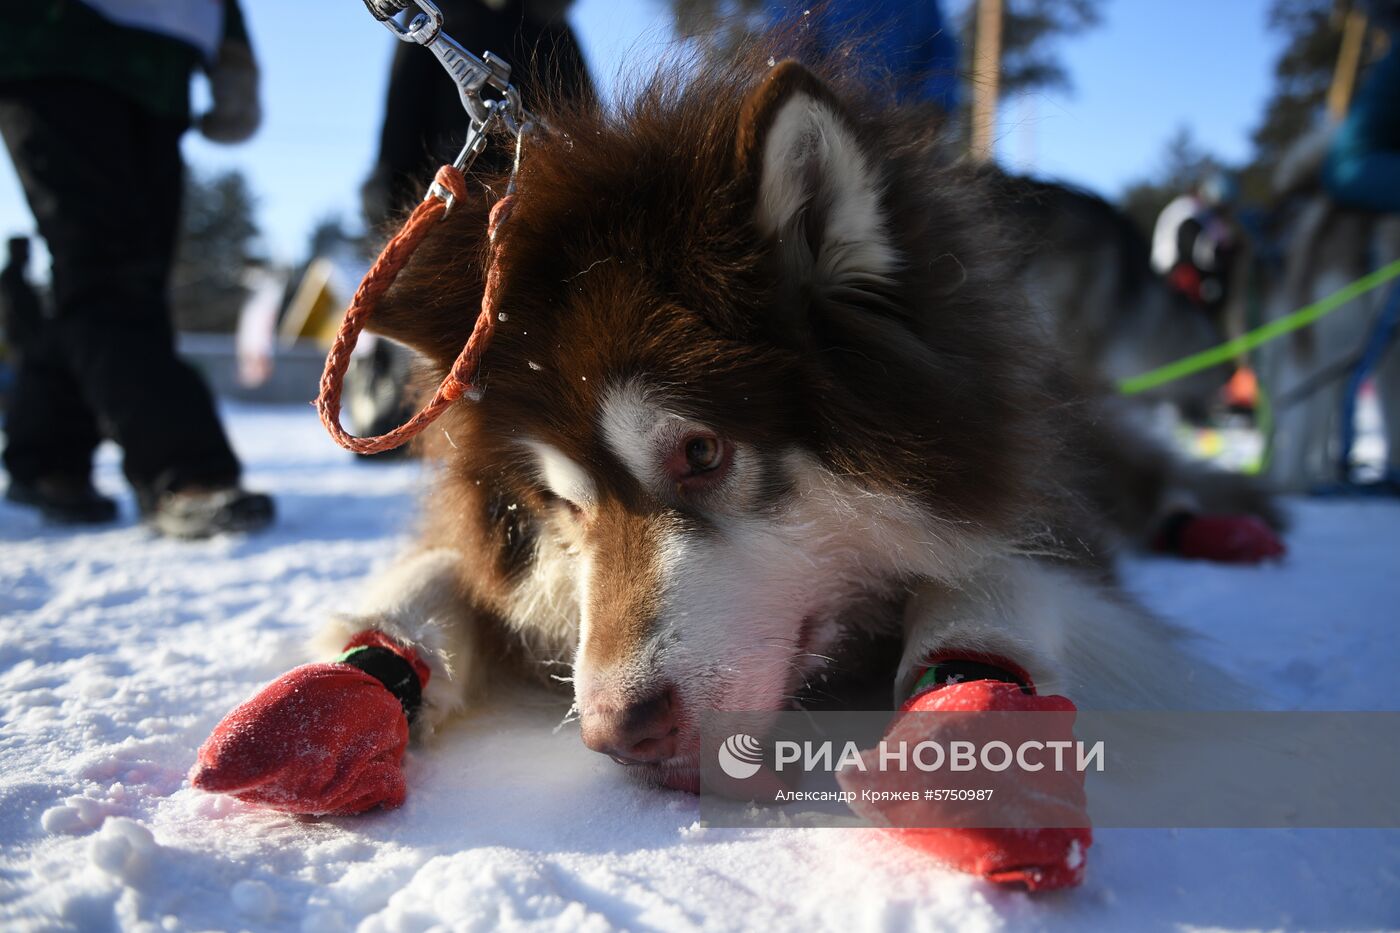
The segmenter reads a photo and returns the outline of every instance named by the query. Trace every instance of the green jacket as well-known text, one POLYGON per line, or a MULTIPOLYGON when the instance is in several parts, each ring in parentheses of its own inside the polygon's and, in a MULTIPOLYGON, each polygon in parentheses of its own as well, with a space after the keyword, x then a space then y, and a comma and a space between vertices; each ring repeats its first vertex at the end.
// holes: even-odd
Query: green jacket
MULTIPOLYGON (((190 114, 189 84, 192 72, 202 57, 196 48, 172 37, 112 23, 79 0, 29 0, 25 2, 6 1, 0 7, 0 83, 61 78, 88 80, 111 87, 131 97, 139 105, 150 112, 188 122, 190 114)), ((225 39, 247 41, 246 26, 236 0, 225 0, 225 39)))

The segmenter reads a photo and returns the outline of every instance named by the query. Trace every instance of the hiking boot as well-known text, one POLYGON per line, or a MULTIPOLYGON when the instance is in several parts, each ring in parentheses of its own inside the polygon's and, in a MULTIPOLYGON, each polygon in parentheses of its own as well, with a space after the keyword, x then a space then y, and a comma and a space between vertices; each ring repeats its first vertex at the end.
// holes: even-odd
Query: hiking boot
POLYGON ((76 525, 110 523, 118 517, 117 503, 112 499, 99 494, 88 478, 47 477, 32 481, 23 481, 12 479, 6 491, 6 500, 20 505, 36 508, 46 520, 58 524, 76 525))
POLYGON ((254 532, 266 527, 273 521, 275 509, 271 498, 265 494, 250 492, 234 486, 211 488, 193 488, 165 493, 143 502, 143 520, 155 530, 165 536, 184 539, 200 539, 223 533, 254 532))

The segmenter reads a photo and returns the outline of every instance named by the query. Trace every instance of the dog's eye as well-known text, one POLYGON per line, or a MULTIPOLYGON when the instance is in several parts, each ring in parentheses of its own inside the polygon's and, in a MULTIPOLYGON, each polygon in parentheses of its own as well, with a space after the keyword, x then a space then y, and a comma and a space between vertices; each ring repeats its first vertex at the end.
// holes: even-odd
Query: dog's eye
POLYGON ((711 471, 719 467, 723 461, 723 447, 718 438, 712 435, 696 435, 687 439, 684 448, 686 464, 690 472, 698 474, 711 471))
POLYGON ((671 480, 679 484, 682 490, 696 490, 721 481, 727 472, 733 447, 715 434, 696 432, 682 437, 665 460, 665 469, 671 480))

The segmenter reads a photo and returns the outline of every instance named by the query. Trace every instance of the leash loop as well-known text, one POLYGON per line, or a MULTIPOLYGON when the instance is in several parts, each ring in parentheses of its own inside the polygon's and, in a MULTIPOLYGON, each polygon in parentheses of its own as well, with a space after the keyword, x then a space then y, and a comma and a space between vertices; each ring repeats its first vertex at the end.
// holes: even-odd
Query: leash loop
POLYGON ((498 233, 514 205, 514 184, 524 135, 533 125, 533 118, 524 110, 519 93, 510 82, 511 66, 488 51, 479 59, 442 31, 443 16, 432 0, 362 0, 368 11, 399 40, 423 46, 433 52, 456 85, 469 121, 464 145, 452 164, 440 167, 426 194, 397 233, 386 244, 356 290, 328 354, 315 405, 324 426, 338 445, 359 454, 374 454, 399 447, 418 435, 459 398, 479 395, 478 375, 481 359, 494 333, 500 276, 498 233), (471 334, 431 399, 403 425, 377 437, 355 437, 339 424, 343 380, 359 336, 377 306, 424 238, 458 200, 467 196, 465 174, 489 142, 492 131, 499 126, 515 138, 514 166, 508 191, 491 209, 488 234, 493 247, 480 309, 471 334), (485 99, 481 93, 488 85, 502 96, 485 99))
MULTIPOLYGON (((432 193, 417 206, 404 225, 385 246, 353 296, 329 353, 321 379, 316 407, 324 427, 339 445, 358 454, 375 454, 399 447, 418 435, 459 398, 477 393, 480 361, 494 333, 500 276, 498 233, 514 205, 514 195, 506 195, 493 206, 490 217, 489 234, 494 252, 487 273, 481 308, 468 339, 431 399, 404 424, 385 434, 373 437, 357 437, 348 433, 339 423, 343 379, 359 336, 384 294, 388 291, 418 245, 447 211, 448 199, 432 193)), ((454 166, 443 166, 437 172, 433 188, 444 190, 451 199, 466 197, 465 178, 454 166)))

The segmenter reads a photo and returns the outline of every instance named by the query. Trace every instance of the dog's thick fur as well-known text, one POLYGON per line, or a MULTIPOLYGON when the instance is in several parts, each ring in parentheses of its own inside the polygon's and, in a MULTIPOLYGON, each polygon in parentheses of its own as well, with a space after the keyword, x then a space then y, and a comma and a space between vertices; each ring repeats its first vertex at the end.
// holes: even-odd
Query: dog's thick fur
MULTIPOLYGON (((802 694, 810 678, 851 662, 842 651, 862 634, 898 638, 902 656, 883 673, 892 697, 903 695, 920 663, 942 648, 999 654, 1024 667, 1043 691, 1065 693, 1083 706, 1126 708, 1212 701, 1201 683, 1184 682, 1178 634, 1133 604, 1113 583, 1112 550, 1201 487, 1152 446, 1123 440, 1112 411, 1081 396, 1009 277, 1020 249, 995 226, 977 173, 939 165, 926 126, 792 63, 659 78, 613 115, 595 109, 545 114, 550 130, 527 138, 515 208, 499 239, 504 314, 481 371, 482 399, 456 405, 429 431, 429 451, 441 464, 419 549, 387 574, 359 610, 326 626, 320 650, 336 651, 354 631, 375 627, 415 647, 434 670, 421 720, 430 726, 480 695, 499 673, 546 676, 569 664, 586 734, 591 709, 622 706, 668 684, 678 704, 679 750, 651 772, 684 787, 693 773, 698 709, 781 710, 802 694), (673 456, 695 434, 718 437, 729 460, 717 479, 676 478, 673 456)), ((458 204, 421 247, 379 313, 374 326, 421 351, 439 377, 464 343, 481 304, 487 211, 505 183, 490 178, 485 199, 458 204)))

